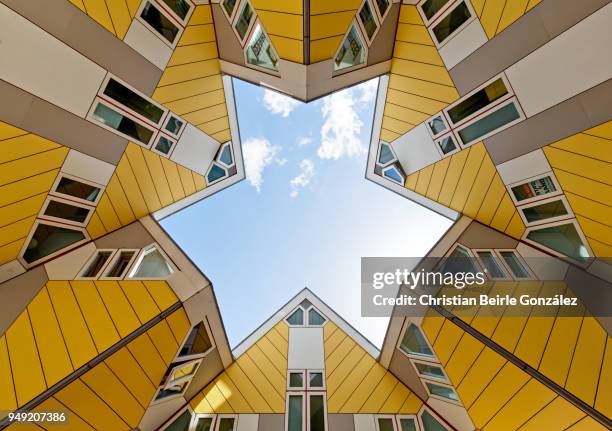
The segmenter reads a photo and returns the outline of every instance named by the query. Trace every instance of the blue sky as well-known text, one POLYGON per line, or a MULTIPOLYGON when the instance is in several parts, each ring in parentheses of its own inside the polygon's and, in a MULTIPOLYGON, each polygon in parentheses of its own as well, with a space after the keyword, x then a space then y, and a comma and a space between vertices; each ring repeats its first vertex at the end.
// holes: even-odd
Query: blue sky
POLYGON ((234 79, 237 108, 247 179, 162 221, 164 227, 213 283, 232 349, 306 285, 377 346, 382 345, 388 318, 360 318, 360 257, 365 256, 423 256, 450 225, 450 221, 365 179, 365 167, 375 99, 377 79, 305 105, 271 91, 234 79))

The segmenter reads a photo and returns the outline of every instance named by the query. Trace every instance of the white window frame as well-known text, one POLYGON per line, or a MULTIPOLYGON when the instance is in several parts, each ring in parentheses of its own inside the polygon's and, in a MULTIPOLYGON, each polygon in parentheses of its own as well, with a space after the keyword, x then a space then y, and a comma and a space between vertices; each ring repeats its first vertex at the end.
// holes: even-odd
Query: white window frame
POLYGON ((173 366, 172 362, 168 367, 172 366, 170 373, 168 375, 168 381, 164 384, 157 387, 155 394, 151 403, 151 405, 158 404, 169 400, 174 399, 183 395, 189 386, 194 376, 196 375, 200 368, 202 360, 202 358, 193 360, 187 361, 175 365, 173 366), (186 376, 180 377, 174 380, 170 380, 171 377, 177 369, 194 363, 198 363, 197 367, 193 374, 186 376), (184 383, 185 381, 186 383, 181 392, 174 394, 158 399, 157 397, 161 390, 163 390, 171 386, 184 383))
POLYGON ((502 258, 496 253, 494 249, 476 248, 478 249, 471 249, 472 252, 483 271, 488 280, 498 281, 511 280, 513 279, 512 276, 507 269, 505 265, 501 262, 502 258), (493 258, 497 260, 501 271, 504 273, 504 277, 492 277, 489 273, 486 266, 483 261, 478 252, 487 252, 491 254, 493 258))
POLYGON ((67 252, 68 251, 78 247, 83 244, 91 240, 88 232, 86 228, 53 221, 36 219, 31 228, 21 248, 17 260, 26 268, 30 268, 67 252), (41 224, 58 227, 78 231, 84 234, 84 239, 76 242, 57 251, 35 261, 28 263, 23 256, 24 255, 37 227, 41 224))
POLYGON ((255 14, 255 22, 253 25, 252 31, 250 31, 244 46, 243 50, 244 62, 246 66, 262 72, 276 76, 281 78, 280 67, 278 71, 250 63, 249 63, 247 54, 249 46, 249 43, 253 37, 258 26, 260 26, 261 30, 265 35, 274 53, 278 59, 278 66, 280 66, 281 59, 276 49, 272 43, 272 41, 265 29, 258 16, 255 14))
POLYGON ((326 390, 326 385, 325 370, 323 369, 309 369, 307 370, 306 371, 306 378, 305 380, 306 388, 310 393, 310 391, 315 392, 325 392, 326 390), (322 386, 320 387, 311 387, 310 384, 310 375, 314 373, 318 373, 322 374, 322 386))
POLYGON ((532 240, 527 237, 530 232, 539 230, 544 228, 564 225, 569 224, 573 224, 583 244, 587 251, 590 258, 594 257, 593 252, 577 220, 575 219, 569 219, 528 227, 523 234, 522 240, 532 245, 537 249, 543 250, 548 253, 583 267, 587 266, 588 262, 582 262, 553 250, 542 244, 532 240))
POLYGON ((381 176, 386 179, 393 182, 393 183, 400 184, 404 186, 406 181, 406 177, 398 168, 395 164, 392 164, 382 169, 381 176), (401 183, 385 175, 384 175, 386 171, 392 170, 393 168, 403 180, 401 183))
POLYGON ((485 275, 486 273, 480 262, 476 256, 472 249, 458 242, 456 242, 448 251, 441 260, 436 270, 442 269, 441 268, 440 264, 444 264, 445 261, 444 258, 448 258, 455 250, 455 249, 459 247, 468 252, 469 256, 472 258, 477 270, 485 275))
POLYGON ((171 425, 172 425, 175 420, 182 415, 185 411, 189 411, 191 415, 191 421, 189 426, 189 430, 191 430, 194 425, 193 424, 193 418, 194 420, 195 413, 192 407, 188 404, 185 406, 186 407, 181 409, 170 417, 170 418, 163 423, 160 429, 161 431, 165 430, 171 425))
POLYGON ((318 391, 312 391, 308 390, 310 391, 305 392, 306 402, 306 410, 304 411, 306 426, 305 430, 310 430, 311 428, 310 424, 311 414, 310 416, 311 409, 310 405, 311 401, 311 396, 322 396, 323 404, 324 426, 324 430, 328 431, 328 422, 327 418, 328 414, 327 409, 327 399, 326 392, 317 390, 318 391))
POLYGON ((550 197, 517 206, 518 213, 526 227, 539 226, 543 224, 547 224, 552 222, 565 220, 575 218, 575 216, 567 199, 564 194, 559 195, 550 197), (536 221, 528 222, 523 210, 529 208, 530 208, 555 201, 561 201, 567 211, 567 214, 536 221))
POLYGON ((161 157, 170 158, 172 154, 176 147, 178 140, 164 133, 160 129, 154 137, 151 145, 150 150, 161 156, 161 157), (156 147, 161 136, 167 139, 172 142, 172 145, 169 152, 167 154, 155 148, 156 147))
POLYGON ((141 249, 123 248, 119 248, 113 255, 107 264, 104 270, 98 278, 100 280, 123 280, 129 272, 132 265, 134 261, 138 255, 141 249), (122 252, 134 252, 128 263, 126 267, 120 276, 114 277, 108 276, 106 275, 112 268, 117 262, 121 256, 122 252))
POLYGON ((71 226, 86 227, 96 208, 90 205, 85 205, 62 197, 58 197, 54 195, 48 195, 44 202, 38 215, 39 219, 47 221, 53 221, 71 226), (81 208, 87 210, 88 212, 83 222, 79 222, 44 214, 52 200, 61 203, 75 207, 81 208))
POLYGON ((233 31, 237 38, 240 43, 244 52, 248 40, 250 40, 252 31, 257 20, 257 15, 256 10, 253 6, 250 0, 240 0, 236 5, 236 9, 231 26, 233 31), (244 39, 241 39, 240 35, 236 29, 236 25, 244 8, 247 3, 250 6, 253 13, 251 20, 247 29, 245 33, 244 39))
POLYGON ((83 179, 79 177, 60 171, 53 184, 49 193, 50 195, 54 196, 71 201, 81 204, 90 206, 95 207, 99 202, 105 189, 105 186, 92 181, 83 179), (98 188, 100 190, 94 201, 90 201, 70 195, 62 193, 57 190, 62 178, 66 178, 72 180, 80 182, 87 185, 98 188))
POLYGON ((188 361, 197 359, 201 359, 207 356, 216 348, 216 344, 213 337, 206 316, 204 319, 192 326, 188 332, 188 333, 183 339, 180 345, 179 350, 174 358, 173 362, 184 361, 188 361), (199 353, 190 355, 183 356, 179 356, 180 351, 186 342, 191 332, 201 321, 204 325, 204 327, 208 337, 211 342, 211 347, 203 353, 199 353))
POLYGON ((332 61, 332 76, 337 76, 357 69, 362 68, 367 66, 369 50, 367 39, 367 37, 363 34, 359 24, 356 18, 354 17, 349 26, 342 39, 340 44, 334 54, 332 61), (364 51, 364 60, 362 63, 352 66, 337 70, 334 69, 335 60, 338 54, 349 34, 353 25, 359 34, 362 40, 364 51))
POLYGON ((435 140, 453 131, 450 125, 450 121, 447 115, 444 111, 441 111, 431 116, 425 120, 425 126, 427 130, 431 137, 435 140), (442 131, 435 134, 429 123, 439 117, 440 117, 444 123, 446 128, 442 131))
POLYGON ((214 428, 212 428, 216 431, 219 431, 221 420, 225 418, 232 418, 234 421, 233 431, 237 431, 238 427, 239 415, 233 414, 218 414, 217 413, 216 418, 213 422, 214 422, 214 428))
POLYGON ((227 0, 220 0, 219 3, 223 13, 228 20, 230 24, 231 25, 234 21, 234 19, 236 15, 241 2, 240 0, 237 0, 231 15, 228 15, 228 14, 223 4, 227 0))
POLYGON ((396 420, 397 426, 399 431, 402 431, 401 424, 401 419, 410 419, 414 420, 415 426, 417 431, 421 430, 422 429, 418 419, 417 415, 413 414, 399 414, 397 415, 396 416, 396 420))
POLYGON ((372 44, 381 27, 381 23, 378 12, 376 10, 378 6, 374 6, 370 0, 363 0, 360 5, 357 9, 356 15, 356 19, 368 47, 372 44), (360 16, 360 12, 366 2, 367 2, 376 25, 376 29, 370 39, 368 39, 367 34, 364 23, 362 21, 360 16))
POLYGON ((213 161, 206 172, 205 177, 206 184, 209 186, 210 185, 215 184, 229 177, 229 170, 224 165, 220 163, 216 160, 213 160, 213 161), (209 182, 208 177, 215 164, 224 170, 225 170, 226 174, 222 177, 215 180, 209 182))
POLYGON ((227 170, 228 170, 233 166, 235 165, 235 156, 233 148, 231 144, 231 142, 226 142, 220 146, 217 159, 215 161, 218 163, 227 170), (232 158, 233 164, 229 165, 228 165, 221 160, 221 155, 223 150, 226 145, 230 148, 230 153, 232 158))
POLYGON ((138 280, 142 279, 149 280, 166 280, 179 270, 162 248, 156 241, 140 249, 136 256, 130 263, 125 275, 125 279, 131 279, 138 280), (133 275, 137 267, 140 263, 149 250, 153 249, 154 247, 159 252, 169 265, 171 269, 171 274, 166 277, 137 277, 133 275))
POLYGON ((430 408, 426 407, 426 404, 424 403, 419 411, 417 416, 418 420, 418 424, 421 430, 424 430, 425 428, 422 421, 422 415, 425 410, 440 423, 440 425, 447 429, 449 431, 451 431, 446 424, 447 423, 443 420, 442 420, 440 416, 433 412, 430 408))
POLYGON ((192 420, 189 427, 189 431, 195 431, 198 421, 198 419, 204 418, 208 418, 212 419, 211 424, 211 431, 214 431, 216 426, 217 418, 218 414, 202 413, 195 413, 195 411, 192 417, 192 420))
POLYGON ((300 305, 298 305, 298 306, 291 310, 284 318, 285 323, 290 327, 304 327, 308 326, 307 321, 308 317, 305 308, 300 305), (301 324, 292 324, 288 322, 288 318, 298 309, 301 309, 303 313, 303 323, 301 324))
POLYGON ((99 278, 106 270, 109 264, 113 259, 118 249, 110 249, 106 248, 104 249, 96 249, 94 253, 90 257, 80 270, 75 280, 95 280, 99 278), (101 252, 110 252, 110 254, 101 268, 95 276, 88 277, 84 275, 84 274, 97 258, 101 252))
MULTIPOLYGON (((435 19, 430 21, 427 25, 427 29, 434 44, 438 50, 445 45, 462 31, 475 20, 478 19, 474 9, 469 0, 456 0, 458 1, 453 1, 451 5, 446 5, 442 8, 443 10, 434 15, 435 19), (433 30, 443 19, 462 3, 464 1, 471 16, 443 41, 442 42, 438 42, 433 30)), ((422 12, 419 7, 416 8, 421 14, 422 12)))
POLYGON ((173 13, 171 14, 155 0, 145 0, 141 2, 140 6, 137 11, 135 18, 142 24, 166 45, 173 49, 176 48, 184 30, 184 26, 180 22, 174 15, 173 13), (178 29, 175 39, 172 43, 164 37, 153 27, 141 17, 142 12, 144 9, 147 2, 151 3, 155 7, 159 10, 161 14, 175 24, 178 29))
POLYGON ((509 194, 516 207, 521 206, 534 202, 563 194, 563 191, 554 174, 552 170, 547 172, 531 177, 506 185, 509 194), (541 179, 549 176, 554 185, 556 190, 553 192, 518 201, 511 188, 518 186, 534 181, 541 179))
POLYGON ((388 6, 384 14, 381 14, 377 4, 376 0, 372 0, 373 6, 374 6, 375 14, 377 15, 381 28, 385 18, 387 17, 394 3, 392 0, 387 0, 388 2, 388 6))
POLYGON ((160 128, 160 132, 165 135, 166 135, 176 141, 178 141, 186 127, 187 121, 178 115, 173 112, 168 110, 166 114, 163 116, 160 128), (172 117, 182 122, 182 124, 179 129, 179 131, 175 134, 166 129, 169 122, 172 117))
POLYGON ((179 17, 174 11, 161 0, 156 0, 159 6, 163 8, 167 13, 171 14, 174 19, 179 22, 181 27, 186 27, 189 20, 195 9, 195 4, 190 0, 183 0, 190 5, 190 9, 187 13, 184 19, 179 17))
POLYGON ((319 311, 314 305, 311 305, 306 309, 305 314, 305 326, 312 327, 322 327, 326 325, 329 320, 324 315, 324 314, 319 311), (311 309, 313 309, 325 320, 324 323, 320 324, 311 324, 310 321, 310 317, 309 313, 311 309))
POLYGON ((430 26, 432 22, 436 21, 436 20, 450 8, 456 0, 450 0, 443 6, 429 19, 426 16, 422 9, 422 5, 428 0, 420 0, 417 4, 417 9, 423 21, 426 26, 430 26))
POLYGON ((462 406, 459 396, 454 387, 450 384, 445 383, 435 380, 427 378, 421 378, 423 384, 429 396, 433 398, 453 404, 462 406), (456 402, 455 400, 438 395, 432 393, 427 385, 427 383, 451 389, 457 396, 458 400, 456 402))
POLYGON ((378 414, 374 416, 375 428, 376 431, 380 431, 380 428, 379 419, 389 419, 392 421, 393 429, 396 431, 400 430, 399 429, 399 425, 397 421, 396 416, 391 414, 378 414))
POLYGON ((499 257, 502 263, 506 268, 511 277, 516 280, 530 280, 537 279, 535 275, 532 270, 519 253, 514 249, 495 249, 494 251, 499 257), (523 268, 529 275, 526 277, 517 277, 514 273, 501 254, 503 252, 511 252, 523 268))
POLYGON ((398 161, 397 157, 390 143, 381 140, 378 146, 378 150, 376 160, 376 164, 377 164, 383 168, 387 167, 393 164, 398 161), (384 164, 380 162, 380 156, 382 152, 382 146, 383 144, 389 147, 392 153, 394 158, 390 161, 384 164))
POLYGON ((453 132, 449 130, 448 132, 434 139, 434 143, 435 147, 439 154, 442 158, 446 158, 451 156, 456 153, 462 150, 461 144, 457 140, 453 132), (440 141, 448 137, 450 137, 453 141, 455 145, 455 149, 447 153, 444 153, 440 145, 440 141))
POLYGON ((443 367, 439 362, 435 362, 429 361, 425 359, 419 359, 411 358, 410 360, 411 364, 416 372, 420 379, 429 380, 436 382, 444 383, 449 384, 451 383, 446 372, 443 367), (416 364, 423 364, 429 366, 433 366, 437 367, 441 369, 444 377, 436 377, 422 374, 418 369, 416 364))
POLYGON ((416 323, 406 318, 396 344, 396 349, 410 359, 415 359, 436 364, 439 364, 439 361, 435 352, 432 345, 423 331, 420 326, 416 323), (406 331, 410 324, 414 324, 421 333, 426 343, 433 354, 433 356, 428 356, 409 353, 404 351, 401 347, 402 341, 404 337, 406 331))
POLYGON ((287 383, 286 387, 288 392, 291 392, 302 391, 306 389, 307 382, 306 379, 306 370, 302 369, 288 369, 287 372, 287 378, 286 376, 287 383), (302 378, 302 386, 298 387, 291 386, 290 383, 290 375, 292 374, 301 374, 302 378))
POLYGON ((303 391, 296 391, 292 390, 286 392, 286 396, 285 405, 286 403, 285 412, 285 425, 284 430, 288 431, 289 421, 289 402, 290 396, 302 396, 302 430, 308 430, 307 425, 306 416, 308 415, 307 410, 307 392, 303 391))

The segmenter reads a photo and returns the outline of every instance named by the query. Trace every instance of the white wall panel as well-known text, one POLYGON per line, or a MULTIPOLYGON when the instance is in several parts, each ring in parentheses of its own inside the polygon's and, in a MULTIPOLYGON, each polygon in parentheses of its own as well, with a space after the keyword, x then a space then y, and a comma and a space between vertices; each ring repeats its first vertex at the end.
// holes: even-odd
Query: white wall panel
POLYGON ((152 63, 160 69, 164 70, 173 52, 171 48, 164 43, 138 20, 134 19, 123 41, 134 49, 152 63))
POLYGON ((376 427, 375 422, 374 415, 368 414, 355 414, 354 417, 355 431, 376 431, 376 427))
POLYGON ((395 140, 391 144, 405 172, 408 175, 429 165, 441 159, 440 155, 436 149, 435 145, 426 127, 426 123, 422 124, 412 129, 408 132, 395 140))
POLYGON ((522 180, 536 176, 552 170, 542 150, 539 149, 510 160, 499 165, 497 165, 497 169, 503 181, 506 185, 515 183, 522 180))
POLYGON ((527 116, 532 116, 598 84, 612 78, 612 32, 610 28, 612 21, 612 2, 507 69, 507 76, 527 116))
POLYGON ((171 159, 172 160, 192 170, 205 175, 221 144, 202 131, 191 124, 187 124, 172 154, 171 159))
POLYGON ((439 53, 445 65, 448 69, 452 68, 488 41, 487 36, 479 20, 475 19, 467 26, 447 42, 443 47, 439 49, 439 53))
POLYGON ((323 336, 323 328, 313 328, 289 327, 288 369, 325 369, 324 359, 323 336))
POLYGON ((58 257, 44 264, 47 275, 50 280, 71 280, 77 277, 80 271, 92 256, 96 250, 96 246, 91 242, 64 255, 58 257))
POLYGON ((238 414, 238 422, 237 431, 258 431, 259 414, 238 414))
POLYGON ((100 160, 75 150, 71 149, 68 154, 60 171, 103 185, 107 185, 115 169, 115 166, 109 163, 100 160))
POLYGON ((0 78, 22 89, 81 117, 85 117, 105 75, 106 71, 95 63, 7 7, 0 3, 0 78))

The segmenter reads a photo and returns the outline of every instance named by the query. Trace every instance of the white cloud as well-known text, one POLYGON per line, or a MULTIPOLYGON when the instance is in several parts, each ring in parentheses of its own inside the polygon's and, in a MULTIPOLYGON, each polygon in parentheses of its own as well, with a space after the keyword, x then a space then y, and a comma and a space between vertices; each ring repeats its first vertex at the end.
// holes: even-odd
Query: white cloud
POLYGON ((299 190, 307 186, 315 175, 315 165, 311 160, 307 159, 303 159, 300 163, 300 174, 293 178, 290 182, 292 190, 290 196, 293 198, 297 197, 299 193, 299 190))
POLYGON ((362 83, 353 88, 362 94, 359 96, 359 101, 363 103, 370 103, 375 99, 377 91, 378 85, 378 78, 375 78, 368 81, 362 83))
POLYGON ((300 102, 292 98, 271 90, 265 89, 264 92, 263 101, 265 108, 273 114, 279 114, 286 118, 296 107, 300 102))
POLYGON ((286 163, 286 159, 279 159, 277 156, 280 151, 280 147, 272 145, 267 139, 257 138, 248 138, 242 145, 243 156, 246 174, 247 179, 251 185, 255 187, 259 193, 263 182, 263 172, 266 167, 273 163, 281 166, 286 163))
POLYGON ((308 145, 313 142, 313 138, 310 136, 303 136, 305 137, 300 137, 297 141, 297 145, 300 147, 308 145))

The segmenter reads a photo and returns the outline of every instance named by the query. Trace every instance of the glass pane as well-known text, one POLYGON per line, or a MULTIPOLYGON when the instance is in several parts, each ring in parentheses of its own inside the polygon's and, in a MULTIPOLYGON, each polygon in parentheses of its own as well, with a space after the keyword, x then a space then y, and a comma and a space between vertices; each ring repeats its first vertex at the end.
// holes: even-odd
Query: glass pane
POLYGON ((166 277, 173 273, 173 271, 170 265, 156 247, 153 247, 145 251, 137 267, 132 274, 132 277, 147 278, 145 277, 158 278, 166 277))
POLYGON ((105 105, 98 103, 98 104, 93 114, 94 119, 148 146, 148 144, 153 134, 153 131, 128 117, 121 114, 105 105))
POLYGON ((477 252, 478 255, 485 268, 487 275, 491 278, 507 278, 507 276, 496 256, 492 252, 485 251, 481 252, 477 252))
POLYGON ((177 118, 173 116, 171 116, 167 123, 165 127, 165 130, 175 135, 177 135, 180 130, 180 129, 184 123, 180 120, 177 118))
POLYGON ((383 175, 388 178, 393 180, 403 185, 404 181, 404 180, 395 167, 391 167, 383 171, 383 175))
POLYGON ((379 431, 394 431, 393 420, 394 419, 388 418, 378 418, 378 425, 379 431))
POLYGON ((287 322, 292 325, 303 325, 304 323, 304 314, 303 309, 299 308, 287 318, 287 322))
POLYGON ((562 225, 542 228, 528 232, 527 238, 561 254, 575 259, 579 261, 584 261, 589 257, 587 249, 583 243, 573 223, 570 223, 562 225))
POLYGON ((325 431, 325 420, 324 401, 322 395, 310 395, 310 427, 309 431, 325 431))
POLYGON ((322 316, 315 310, 311 308, 308 313, 309 325, 323 325, 326 321, 326 319, 322 316))
POLYGON ((149 2, 147 2, 141 14, 141 17, 164 38, 171 43, 173 43, 180 29, 175 25, 153 5, 149 2))
POLYGON ((529 272, 525 269, 523 265, 515 254, 514 252, 508 251, 502 251, 500 254, 506 263, 510 268, 515 278, 529 278, 530 276, 529 272))
POLYGON ((459 135, 465 145, 489 133, 519 118, 520 116, 514 104, 515 103, 510 103, 481 118, 460 131, 459 130, 459 135))
POLYGON ((453 138, 451 135, 450 135, 438 141, 437 141, 443 153, 443 154, 447 154, 453 151, 457 148, 453 138))
POLYGON ((294 372, 290 373, 289 383, 290 387, 295 388, 301 388, 304 386, 303 377, 303 373, 301 372, 294 372))
POLYGON ((212 426, 212 418, 199 418, 197 421, 195 431, 210 431, 212 426))
POLYGON ((224 0, 223 2, 223 6, 229 16, 231 17, 232 14, 237 2, 237 0, 224 0))
POLYGON ((499 78, 473 94, 452 108, 447 112, 451 120, 455 124, 490 104, 508 93, 507 89, 502 79, 499 78))
POLYGON ((433 32, 439 44, 445 40, 463 24, 472 16, 464 1, 462 2, 447 15, 433 28, 433 32))
POLYGON ((373 13, 367 0, 363 5, 363 6, 359 12, 359 16, 367 35, 368 39, 371 39, 377 28, 377 25, 373 15, 373 13))
POLYGON ((207 176, 208 183, 211 183, 220 179, 226 176, 226 170, 221 167, 215 164, 213 164, 213 165, 207 176))
POLYGON ((165 4, 169 6, 176 15, 182 19, 184 19, 189 11, 190 7, 189 3, 184 0, 163 0, 165 4))
POLYGON ((320 372, 310 372, 309 375, 309 386, 312 388, 322 388, 323 386, 323 374, 320 372))
POLYGON ((163 110, 150 101, 139 95, 127 87, 111 78, 105 88, 104 94, 126 107, 148 119, 155 123, 159 122, 164 112, 163 110))
POLYGON ((159 390, 155 398, 157 400, 176 395, 182 394, 188 385, 189 381, 185 381, 180 383, 179 383, 159 390))
POLYGON ((164 431, 188 431, 191 419, 191 413, 186 409, 174 422, 164 429, 164 431))
POLYGON ((400 420, 400 425, 401 431, 417 431, 417 429, 416 424, 414 419, 407 418, 403 418, 401 419, 400 420))
POLYGON ((527 221, 532 222, 567 215, 568 212, 562 200, 558 200, 537 205, 522 209, 527 221))
POLYGON ((427 19, 431 19, 449 0, 426 0, 421 6, 422 9, 427 19))
POLYGON ((434 135, 436 135, 446 130, 447 128, 441 116, 439 116, 427 122, 430 128, 430 129, 434 135))
POLYGON ((24 253, 23 257, 27 263, 31 263, 58 251, 75 243, 85 239, 85 235, 81 231, 43 224, 39 224, 36 229, 24 253))
POLYGON ((262 27, 258 24, 248 44, 246 54, 248 63, 273 70, 278 71, 277 65, 278 59, 267 36, 263 31, 262 27))
POLYGON ((383 164, 383 165, 388 163, 395 159, 395 157, 389 145, 383 143, 381 146, 379 158, 379 163, 383 164))
POLYGON ((357 65, 363 63, 365 60, 365 51, 363 43, 357 29, 353 26, 352 26, 335 58, 335 64, 334 66, 335 70, 339 70, 357 65))
POLYGON ((302 396, 298 396, 290 395, 288 405, 288 431, 303 431, 302 410, 302 396))
POLYGON ((401 342, 400 347, 405 353, 430 357, 434 357, 433 353, 429 347, 423 335, 416 325, 411 323, 407 328, 404 334, 403 338, 401 342))
POLYGON ((85 221, 91 209, 76 206, 53 200, 50 200, 44 213, 47 216, 59 218, 75 222, 82 223, 85 221))
POLYGON ((550 176, 547 176, 542 178, 512 187, 512 191, 517 201, 519 202, 526 199, 532 198, 536 196, 542 196, 557 190, 550 176))
POLYGON ((389 6, 389 1, 387 0, 376 0, 376 3, 378 7, 379 11, 381 17, 383 17, 389 6))
POLYGON ((421 420, 423 424, 424 431, 447 431, 449 430, 445 427, 425 409, 421 415, 421 420))
POLYGON ((459 401, 458 396, 452 388, 435 384, 428 382, 426 383, 431 394, 443 397, 455 401, 459 401))
POLYGON ((444 372, 441 368, 437 366, 414 362, 415 365, 418 371, 421 375, 428 376, 436 378, 445 378, 444 372))
POLYGON ((475 264, 471 255, 461 246, 457 246, 443 261, 443 264, 441 270, 443 272, 449 272, 455 274, 461 272, 470 272, 475 273, 480 271, 475 264))
POLYGON ((203 353, 207 351, 212 347, 212 343, 209 337, 203 322, 201 322, 192 329, 187 339, 183 345, 179 354, 179 358, 180 357, 203 353))
POLYGON ((240 39, 244 39, 245 36, 250 24, 251 20, 253 17, 253 11, 249 3, 246 3, 242 9, 240 16, 235 26, 236 29, 240 37, 240 39))
POLYGON ((131 259, 134 255, 135 251, 121 251, 118 258, 115 259, 110 268, 106 272, 105 277, 121 277, 127 268, 131 259))
POLYGON ((81 277, 96 277, 99 273, 104 265, 110 257, 112 253, 111 251, 104 251, 100 252, 97 252, 96 256, 92 262, 82 274, 81 277))
POLYGON ((55 190, 56 192, 74 197, 92 202, 95 201, 100 191, 100 188, 71 179, 66 177, 62 177, 55 190))
POLYGON ((222 151, 220 155, 219 160, 228 166, 233 164, 233 159, 231 151, 230 145, 226 145, 222 150, 222 151))
POLYGON ((219 427, 219 431, 233 431, 234 429, 234 418, 221 418, 220 421, 219 427))
POLYGON ((159 151, 164 154, 168 154, 173 144, 173 142, 167 138, 163 136, 160 136, 155 147, 156 150, 159 151))

